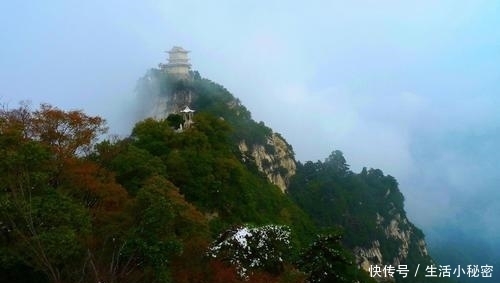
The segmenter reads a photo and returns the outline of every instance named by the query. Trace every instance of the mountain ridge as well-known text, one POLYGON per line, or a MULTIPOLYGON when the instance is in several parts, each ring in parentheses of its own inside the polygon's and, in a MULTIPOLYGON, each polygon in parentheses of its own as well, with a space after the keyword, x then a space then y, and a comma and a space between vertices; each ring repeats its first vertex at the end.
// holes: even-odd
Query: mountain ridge
MULTIPOLYGON (((190 90, 190 105, 199 111, 209 112, 230 123, 234 128, 233 142, 237 145, 241 160, 246 163, 248 167, 261 173, 272 183, 280 188, 282 192, 292 197, 297 204, 312 217, 314 222, 322 228, 335 227, 342 229, 350 237, 356 238, 353 226, 346 225, 341 219, 344 215, 330 211, 328 205, 324 207, 325 213, 331 213, 336 219, 329 222, 323 222, 319 219, 315 218, 312 207, 308 207, 300 193, 308 194, 307 189, 298 190, 299 183, 306 177, 302 176, 313 163, 309 161, 304 164, 295 160, 293 149, 281 135, 274 132, 262 122, 257 123, 252 120, 250 113, 233 95, 222 86, 202 78, 197 71, 191 73, 190 79, 183 80, 178 84, 190 90), (207 85, 200 87, 199 82, 207 85), (277 148, 276 144, 282 145, 277 148)), ((344 241, 350 248, 355 256, 356 264, 368 273, 373 265, 389 265, 398 266, 405 263, 410 259, 412 269, 418 264, 429 265, 435 264, 428 252, 423 233, 408 220, 403 204, 404 198, 399 190, 397 182, 392 176, 385 176, 381 170, 364 168, 360 174, 351 173, 341 151, 333 151, 332 155, 326 159, 324 163, 318 161, 312 166, 321 167, 337 179, 348 178, 357 178, 356 182, 361 182, 367 191, 378 186, 378 201, 381 207, 372 209, 370 223, 366 226, 375 226, 367 233, 373 233, 371 241, 344 241), (387 202, 384 207, 383 201, 387 202)), ((179 90, 187 92, 175 85, 165 97, 179 97, 179 90)), ((360 216, 354 213, 351 217, 353 221, 361 221, 366 215, 360 216)), ((330 189, 326 184, 323 193, 328 194, 330 189)), ((358 195, 360 201, 374 201, 370 199, 364 199, 358 195)), ((420 276, 418 283, 426 279, 420 276)), ((317 200, 314 205, 321 204, 317 200)), ((308 186, 302 183, 303 188, 308 186)), ((174 101, 167 98, 166 101, 174 101)))
POLYGON ((416 264, 432 264, 422 232, 405 217, 404 199, 394 178, 377 169, 365 169, 358 174, 352 172, 341 151, 335 150, 323 161, 301 163, 295 160, 293 149, 282 136, 261 122, 254 121, 248 109, 223 86, 201 77, 196 70, 180 78, 161 69, 151 69, 139 80, 137 89, 144 116, 124 139, 97 140, 106 130, 104 120, 78 111, 66 111, 44 104, 36 110, 22 104, 18 109, 0 109, 0 172, 0 186, 6 189, 0 190, 0 275, 12 282, 211 282, 433 282, 439 279, 426 278, 422 272, 416 277, 370 276, 370 271, 386 266, 405 265, 412 271, 416 264))

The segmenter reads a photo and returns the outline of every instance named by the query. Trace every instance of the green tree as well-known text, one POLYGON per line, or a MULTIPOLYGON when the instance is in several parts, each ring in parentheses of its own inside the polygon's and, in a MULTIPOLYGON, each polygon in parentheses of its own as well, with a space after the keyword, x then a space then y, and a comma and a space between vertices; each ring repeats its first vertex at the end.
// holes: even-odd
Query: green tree
POLYGON ((151 155, 148 151, 139 148, 133 145, 129 145, 125 149, 118 154, 110 163, 110 169, 116 173, 116 178, 119 183, 127 189, 130 194, 135 195, 139 189, 149 177, 156 175, 164 176, 166 173, 166 168, 162 161, 157 157, 151 155))
POLYGON ((366 275, 364 271, 358 269, 354 262, 354 258, 350 252, 342 246, 340 234, 329 234, 327 235, 319 235, 315 241, 311 245, 301 256, 297 264, 299 268, 308 274, 308 282, 375 282, 366 275))
POLYGON ((236 267, 238 274, 243 278, 248 278, 249 274, 257 270, 263 270, 276 275, 283 272, 285 260, 291 248, 290 236, 291 232, 289 227, 285 226, 269 225, 258 227, 251 227, 245 226, 232 228, 222 233, 211 245, 208 252, 209 256, 229 263, 236 267))
POLYGON ((343 155, 342 151, 338 150, 334 150, 325 160, 324 164, 326 168, 337 174, 341 176, 343 176, 350 173, 349 169, 349 165, 346 162, 346 160, 343 155))
POLYGON ((167 120, 170 126, 174 128, 174 129, 178 129, 184 124, 184 120, 182 116, 177 114, 170 114, 167 118, 167 120))
POLYGON ((128 244, 124 252, 128 257, 132 257, 136 259, 136 264, 142 266, 145 272, 146 280, 150 280, 150 282, 169 282, 170 279, 169 268, 170 259, 181 251, 181 243, 175 233, 175 211, 166 191, 168 190, 168 183, 162 177, 152 177, 138 192, 132 211, 134 226, 130 232, 128 244), (151 274, 148 274, 148 268, 151 268, 151 274))
POLYGON ((153 119, 147 119, 136 124, 132 131, 131 137, 134 145, 151 153, 152 155, 160 157, 166 156, 170 151, 169 143, 173 142, 173 139, 175 139, 175 134, 167 120, 156 121, 153 119))

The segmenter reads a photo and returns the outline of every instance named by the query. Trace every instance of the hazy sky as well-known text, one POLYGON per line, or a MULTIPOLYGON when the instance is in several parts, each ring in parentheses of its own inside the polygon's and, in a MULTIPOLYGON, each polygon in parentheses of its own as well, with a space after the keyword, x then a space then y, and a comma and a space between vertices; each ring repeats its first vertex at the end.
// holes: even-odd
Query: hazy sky
POLYGON ((131 127, 135 100, 134 85, 147 69, 167 60, 164 51, 177 44, 189 50, 193 67, 204 76, 225 86, 260 120, 284 135, 293 146, 299 160, 322 160, 334 149, 341 149, 355 172, 364 166, 379 168, 397 178, 406 197, 406 206, 411 220, 420 225, 432 241, 432 232, 443 227, 456 227, 491 243, 499 244, 500 224, 495 220, 500 214, 499 198, 500 116, 500 1, 430 1, 352 1, 345 1, 283 1, 202 1, 31 1, 8 1, 0 6, 0 100, 14 107, 21 100, 49 103, 64 109, 83 109, 88 113, 106 117, 113 133, 127 134, 131 127))

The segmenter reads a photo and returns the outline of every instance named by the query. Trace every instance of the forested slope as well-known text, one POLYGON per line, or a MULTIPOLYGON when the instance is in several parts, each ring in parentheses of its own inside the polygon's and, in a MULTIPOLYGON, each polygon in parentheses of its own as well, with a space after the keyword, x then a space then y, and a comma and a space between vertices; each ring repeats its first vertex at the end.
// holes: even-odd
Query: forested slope
POLYGON ((374 169, 355 174, 350 171, 341 153, 335 150, 324 162, 296 163, 291 147, 283 138, 262 123, 255 122, 246 108, 223 87, 193 73, 190 80, 176 81, 155 69, 139 81, 139 92, 149 91, 149 95, 170 95, 178 91, 193 94, 191 107, 196 110, 191 127, 180 128, 183 118, 176 114, 160 119, 145 119, 138 122, 127 138, 102 138, 107 129, 102 118, 89 116, 81 111, 64 111, 46 104, 34 109, 27 105, 0 111, 0 280, 7 282, 334 282, 369 282, 373 281, 363 269, 368 264, 425 264, 430 262, 423 240, 423 234, 406 219, 402 198, 395 179, 374 169), (378 261, 366 256, 376 241, 381 257, 378 261), (149 81, 160 87, 152 89, 149 81))

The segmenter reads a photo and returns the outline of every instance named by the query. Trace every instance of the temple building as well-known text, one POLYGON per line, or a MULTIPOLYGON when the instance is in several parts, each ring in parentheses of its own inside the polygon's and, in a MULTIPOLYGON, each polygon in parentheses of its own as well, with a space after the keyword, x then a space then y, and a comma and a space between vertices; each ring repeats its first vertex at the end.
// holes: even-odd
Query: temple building
POLYGON ((149 98, 151 103, 151 110, 147 116, 158 120, 167 118, 171 114, 176 114, 182 116, 184 120, 182 127, 187 128, 193 123, 193 116, 194 110, 190 109, 195 95, 191 87, 186 87, 192 82, 193 78, 191 75, 191 65, 189 62, 188 51, 178 46, 174 46, 171 50, 166 52, 169 54, 168 63, 159 63, 159 68, 164 73, 159 75, 164 78, 165 73, 168 74, 168 80, 164 81, 174 85, 170 87, 160 88, 156 87, 159 81, 154 81, 150 76, 147 81, 148 87, 152 90, 159 90, 157 91, 151 91, 152 96, 149 98))
POLYGON ((162 69, 166 70, 166 72, 180 79, 185 79, 189 78, 189 73, 191 66, 189 62, 188 51, 178 46, 174 46, 171 50, 166 52, 169 54, 168 63, 161 65, 162 69))

